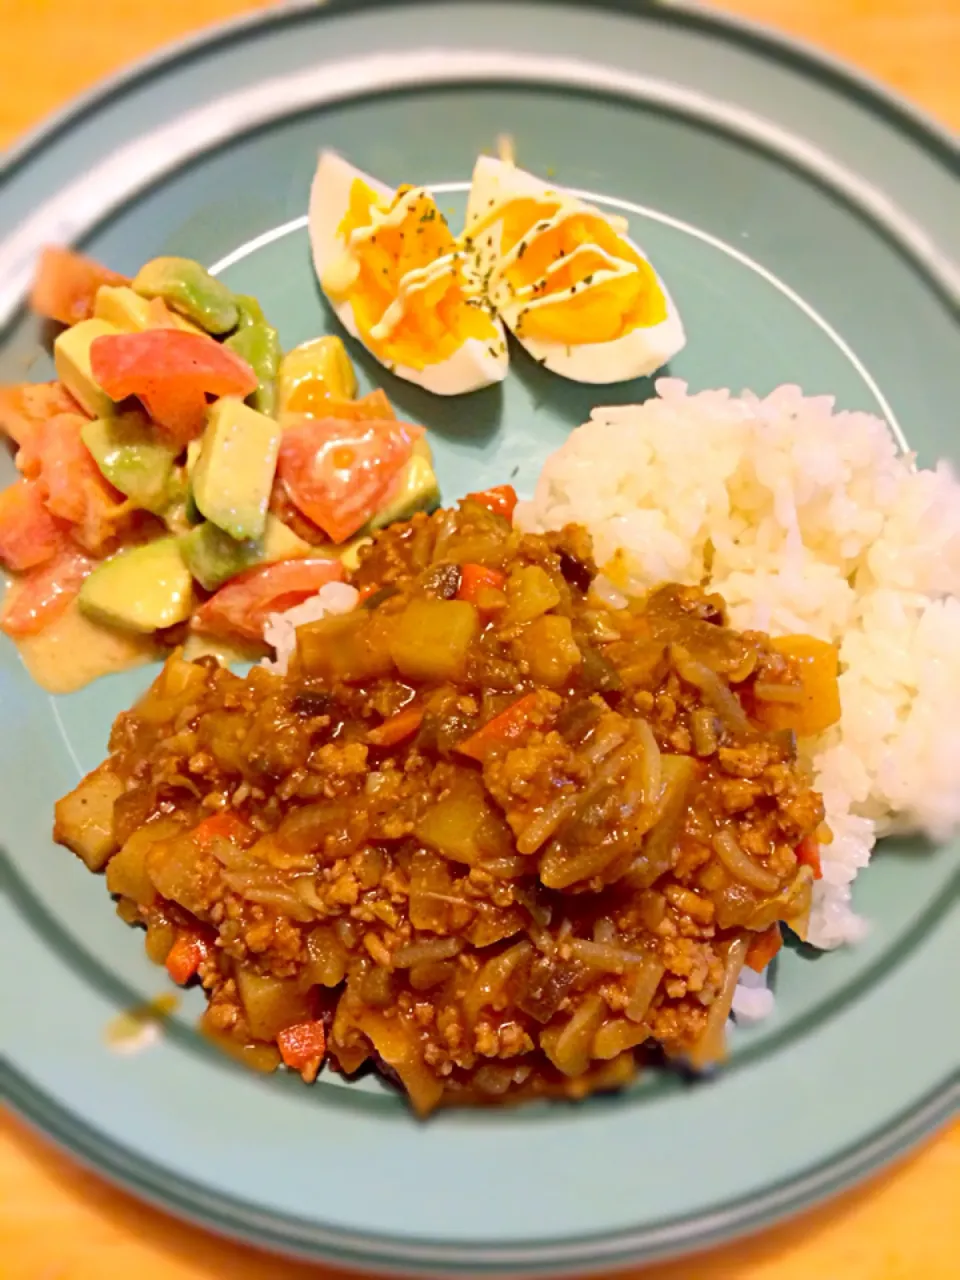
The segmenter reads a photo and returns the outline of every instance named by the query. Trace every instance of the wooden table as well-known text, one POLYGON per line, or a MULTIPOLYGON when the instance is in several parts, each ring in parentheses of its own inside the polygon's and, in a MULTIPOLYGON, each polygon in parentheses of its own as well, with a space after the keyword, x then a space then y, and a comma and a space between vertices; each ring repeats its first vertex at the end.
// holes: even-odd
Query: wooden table
MULTIPOLYGON (((332 1274, 313 1267, 279 1264, 251 1250, 223 1242, 140 1204, 76 1165, 12 1118, 0 1119, 0 1280, 276 1280, 334 1280, 332 1274)), ((794 1222, 697 1259, 644 1271, 643 1280, 760 1280, 955 1280, 960 1268, 960 1215, 956 1213, 960 1174, 960 1125, 955 1125, 900 1166, 794 1222)), ((261 0, 62 0, 0 0, 0 147, 73 95, 131 60, 203 24, 261 7, 261 0)), ((724 7, 780 27, 843 56, 904 93, 954 128, 960 128, 960 4, 955 0, 727 0, 724 7)))

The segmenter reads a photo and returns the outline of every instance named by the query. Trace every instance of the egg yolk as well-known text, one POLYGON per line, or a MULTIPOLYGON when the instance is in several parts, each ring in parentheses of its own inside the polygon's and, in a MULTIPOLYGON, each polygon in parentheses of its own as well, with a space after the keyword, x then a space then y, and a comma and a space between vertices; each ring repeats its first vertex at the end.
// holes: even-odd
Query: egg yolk
POLYGON ((352 263, 350 281, 342 291, 329 289, 337 301, 350 301, 360 337, 382 362, 418 369, 448 359, 470 338, 499 344, 500 336, 480 298, 466 286, 461 252, 434 200, 426 191, 407 186, 399 188, 391 204, 386 205, 368 185, 356 178, 351 188, 347 210, 338 230, 347 242, 352 263))
POLYGON ((571 345, 612 341, 639 327, 652 327, 667 319, 667 303, 652 266, 601 215, 552 199, 518 198, 496 213, 502 221, 498 294, 502 303, 535 303, 520 310, 515 327, 519 336, 560 342, 571 345))

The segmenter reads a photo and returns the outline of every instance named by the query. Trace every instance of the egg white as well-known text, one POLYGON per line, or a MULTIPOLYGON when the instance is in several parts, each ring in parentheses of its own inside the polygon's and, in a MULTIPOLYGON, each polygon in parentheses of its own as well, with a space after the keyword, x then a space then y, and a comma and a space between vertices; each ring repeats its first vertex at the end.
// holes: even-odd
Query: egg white
MULTIPOLYGON (((388 203, 394 199, 393 190, 330 150, 320 153, 311 189, 309 209, 309 232, 313 261, 317 277, 341 324, 383 364, 383 358, 365 342, 359 331, 351 301, 331 297, 326 284, 332 278, 349 279, 350 266, 349 247, 338 229, 347 211, 353 182, 359 178, 388 203)), ((509 361, 504 331, 499 319, 491 318, 497 334, 488 341, 468 337, 449 357, 417 369, 398 364, 384 364, 397 376, 436 394, 446 396, 462 394, 502 381, 506 374, 509 361)), ((429 267, 408 274, 401 283, 401 293, 424 287, 447 260, 442 259, 429 267)), ((380 323, 389 327, 391 307, 380 323)))
MULTIPOLYGON (((612 217, 532 175, 501 160, 480 156, 475 167, 468 204, 465 237, 473 256, 471 270, 486 289, 502 320, 529 354, 546 368, 573 381, 594 384, 608 384, 653 374, 684 347, 686 338, 679 313, 659 274, 654 273, 664 297, 667 315, 659 325, 635 328, 610 342, 571 344, 525 336, 519 319, 524 312, 532 314, 538 306, 556 303, 571 295, 569 290, 542 297, 512 295, 497 278, 502 262, 501 244, 502 224, 496 217, 498 208, 521 196, 537 199, 562 197, 564 204, 550 223, 586 210, 606 220, 640 256, 649 259, 627 234, 627 223, 623 218, 612 217)), ((609 269, 594 271, 592 284, 575 286, 580 293, 630 269, 627 262, 609 258, 609 269)))

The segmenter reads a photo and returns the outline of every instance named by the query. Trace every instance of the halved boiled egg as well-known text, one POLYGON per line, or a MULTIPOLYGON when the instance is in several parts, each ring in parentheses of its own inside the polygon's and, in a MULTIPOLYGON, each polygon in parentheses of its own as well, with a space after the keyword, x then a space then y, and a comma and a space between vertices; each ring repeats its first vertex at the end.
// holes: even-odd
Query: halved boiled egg
POLYGON ((460 394, 503 380, 507 371, 508 357, 503 327, 471 285, 464 270, 465 257, 427 188, 401 187, 395 192, 330 151, 321 153, 311 191, 309 227, 313 258, 320 284, 341 322, 379 361, 399 376, 440 395, 460 394))
POLYGON ((686 339, 677 309, 649 260, 628 237, 626 220, 609 216, 569 194, 502 160, 482 156, 475 165, 463 241, 468 275, 525 349, 546 368, 576 381, 599 384, 627 380, 655 372, 684 347, 686 339))

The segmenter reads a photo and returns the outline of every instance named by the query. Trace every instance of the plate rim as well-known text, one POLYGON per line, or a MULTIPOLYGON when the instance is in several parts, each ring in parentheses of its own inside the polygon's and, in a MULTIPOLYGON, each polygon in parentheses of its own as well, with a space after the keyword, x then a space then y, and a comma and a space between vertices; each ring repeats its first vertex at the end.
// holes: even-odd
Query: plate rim
MULTIPOLYGON (((942 1083, 853 1146, 806 1171, 788 1177, 761 1196, 678 1217, 656 1228, 583 1237, 553 1247, 548 1258, 542 1243, 481 1246, 482 1256, 465 1254, 466 1243, 402 1242, 373 1232, 359 1235, 267 1209, 186 1180, 93 1127, 7 1062, 0 1062, 0 1092, 26 1121, 97 1172, 153 1204, 221 1234, 314 1260, 323 1258, 351 1268, 377 1267, 392 1274, 421 1276, 425 1265, 431 1274, 488 1275, 509 1264, 512 1274, 578 1274, 700 1250, 763 1227, 838 1193, 913 1146, 948 1119, 960 1103, 960 1080, 949 1069, 942 1083), (402 1244, 406 1259, 398 1263, 397 1244, 402 1244)), ((738 15, 705 9, 694 0, 526 0, 533 4, 557 4, 573 9, 589 6, 684 27, 754 49, 849 96, 921 145, 951 171, 960 165, 960 135, 872 76, 798 38, 738 15)), ((222 44, 292 22, 396 4, 394 0, 285 0, 271 9, 239 15, 172 42, 104 78, 17 139, 0 161, 0 183, 31 162, 43 148, 128 87, 158 76, 185 57, 203 56, 222 44)), ((454 8, 458 0, 399 0, 404 4, 454 8)))
MULTIPOLYGON (((780 60, 806 70, 812 70, 829 79, 839 90, 860 95, 894 122, 938 153, 938 159, 960 165, 960 133, 872 74, 806 40, 759 21, 732 12, 705 8, 698 0, 524 0, 528 3, 569 8, 591 7, 685 25, 775 54, 780 60)), ((163 43, 160 47, 101 78, 14 139, 0 158, 0 181, 5 180, 59 134, 130 84, 161 73, 168 64, 226 43, 252 29, 277 27, 312 15, 321 18, 342 11, 410 4, 453 6, 459 0, 319 0, 282 0, 267 10, 255 10, 216 22, 189 34, 163 43)), ((474 3, 493 3, 497 0, 463 0, 474 3)))

